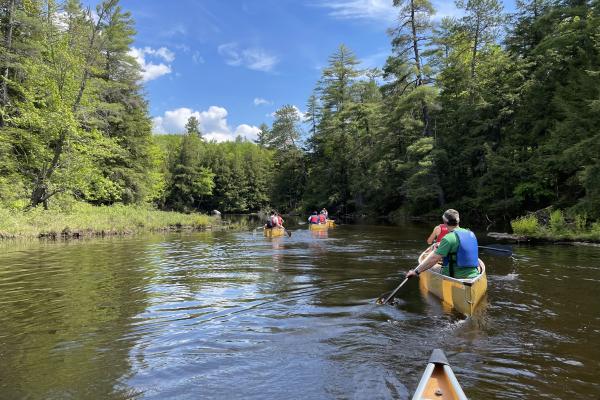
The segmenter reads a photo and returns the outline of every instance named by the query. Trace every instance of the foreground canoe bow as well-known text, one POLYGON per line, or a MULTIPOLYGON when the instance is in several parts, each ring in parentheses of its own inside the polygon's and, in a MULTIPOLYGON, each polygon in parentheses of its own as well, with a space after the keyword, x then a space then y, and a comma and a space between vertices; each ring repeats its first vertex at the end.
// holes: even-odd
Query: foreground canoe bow
POLYGON ((429 362, 412 399, 413 400, 468 400, 463 391, 454 374, 442 350, 436 348, 432 353, 429 362))
MULTIPOLYGON (((480 275, 472 279, 457 279, 442 275, 440 272, 441 265, 437 265, 428 270, 421 273, 419 277, 419 284, 422 290, 431 293, 459 312, 468 316, 472 315, 475 308, 485 295, 487 290, 487 282, 486 267, 482 260, 479 258, 480 275)), ((421 254, 418 260, 420 264, 432 251, 432 246, 421 254)))

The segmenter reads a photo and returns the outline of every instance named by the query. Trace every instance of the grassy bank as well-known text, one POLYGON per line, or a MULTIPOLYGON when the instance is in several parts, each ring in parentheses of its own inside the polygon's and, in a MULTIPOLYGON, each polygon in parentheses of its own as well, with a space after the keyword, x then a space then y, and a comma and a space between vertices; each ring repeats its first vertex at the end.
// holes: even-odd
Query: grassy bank
POLYGON ((529 238, 541 240, 556 241, 587 241, 600 242, 600 222, 589 223, 586 217, 581 215, 577 215, 566 217, 564 213, 560 209, 548 212, 547 216, 532 214, 511 221, 511 226, 515 234, 529 238))
POLYGON ((0 208, 0 239, 37 238, 71 238, 118 235, 125 235, 143 232, 155 231, 184 230, 204 230, 222 226, 220 219, 206 215, 159 211, 143 206, 127 206, 119 205, 98 207, 83 203, 78 203, 66 209, 56 210, 45 210, 38 208, 27 211, 17 211, 0 208))

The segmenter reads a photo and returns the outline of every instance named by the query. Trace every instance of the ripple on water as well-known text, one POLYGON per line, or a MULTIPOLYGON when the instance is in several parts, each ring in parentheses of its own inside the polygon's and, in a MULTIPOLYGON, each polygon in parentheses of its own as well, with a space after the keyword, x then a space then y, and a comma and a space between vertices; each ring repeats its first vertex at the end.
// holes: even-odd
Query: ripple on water
POLYGON ((353 227, 332 230, 326 239, 312 237, 308 231, 295 231, 291 239, 273 240, 248 233, 218 233, 154 236, 39 247, 0 254, 0 389, 6 398, 115 398, 174 399, 351 398, 407 399, 416 386, 432 348, 443 348, 469 398, 591 398, 600 391, 597 375, 600 365, 600 321, 598 303, 591 301, 600 281, 597 248, 554 250, 551 246, 515 247, 515 258, 486 257, 490 279, 487 301, 474 316, 466 319, 443 308, 438 300, 423 297, 415 280, 406 284, 395 306, 377 306, 373 299, 398 285, 401 271, 413 263, 422 249, 417 237, 426 237, 430 230, 406 225, 402 229, 371 227, 358 231, 353 227), (580 274, 584 279, 567 279, 580 274))

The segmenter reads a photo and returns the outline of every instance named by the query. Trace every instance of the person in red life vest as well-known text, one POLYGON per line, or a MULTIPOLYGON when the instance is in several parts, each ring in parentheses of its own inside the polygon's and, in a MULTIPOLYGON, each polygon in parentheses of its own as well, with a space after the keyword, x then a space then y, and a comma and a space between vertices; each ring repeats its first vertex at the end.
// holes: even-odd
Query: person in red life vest
POLYGON ((281 226, 281 225, 279 222, 279 220, 275 212, 271 212, 266 224, 265 225, 264 227, 267 229, 275 228, 281 226))
POLYGON ((406 274, 406 278, 416 276, 432 267, 443 259, 441 274, 459 279, 473 279, 479 275, 478 245, 476 236, 472 231, 458 227, 460 219, 458 211, 450 209, 445 211, 442 218, 449 231, 443 238, 436 249, 429 254, 414 270, 409 270, 406 274))
POLYGON ((430 245, 434 244, 438 245, 446 234, 449 233, 448 226, 443 223, 441 224, 436 226, 433 230, 429 237, 428 236, 427 243, 430 245))
POLYGON ((325 224, 327 219, 325 214, 322 210, 321 213, 319 215, 319 224, 325 224))
POLYGON ((284 220, 283 219, 281 215, 282 214, 277 213, 278 226, 283 227, 284 220))
POLYGON ((319 222, 319 216, 317 213, 317 211, 313 211, 311 216, 308 218, 308 222, 311 224, 318 224, 319 222))

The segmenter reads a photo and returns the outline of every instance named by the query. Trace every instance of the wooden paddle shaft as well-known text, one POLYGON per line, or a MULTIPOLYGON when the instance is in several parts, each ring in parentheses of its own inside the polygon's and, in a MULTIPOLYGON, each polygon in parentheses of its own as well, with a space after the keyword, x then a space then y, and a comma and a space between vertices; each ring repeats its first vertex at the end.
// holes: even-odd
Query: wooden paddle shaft
POLYGON ((409 278, 407 277, 383 302, 382 304, 386 304, 390 299, 394 297, 394 296, 401 287, 407 282, 409 278))

